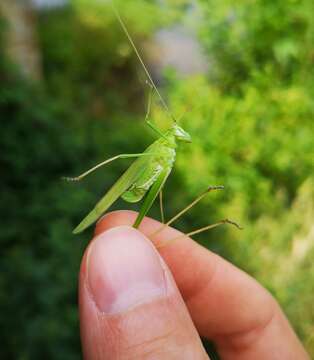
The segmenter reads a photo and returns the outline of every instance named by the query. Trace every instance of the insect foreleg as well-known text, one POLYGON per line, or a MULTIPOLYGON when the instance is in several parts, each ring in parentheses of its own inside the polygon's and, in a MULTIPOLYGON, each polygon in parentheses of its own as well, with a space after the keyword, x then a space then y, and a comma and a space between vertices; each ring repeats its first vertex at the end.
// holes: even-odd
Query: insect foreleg
POLYGON ((154 125, 148 120, 146 120, 147 125, 153 130, 160 136, 166 139, 167 140, 168 140, 166 136, 154 125))
POLYGON ((153 90, 150 86, 150 89, 148 99, 147 110, 145 118, 145 121, 148 122, 148 119, 150 115, 151 110, 152 96, 152 92, 153 90))
MULTIPOLYGON (((152 94, 153 88, 150 86, 150 90, 148 100, 147 110, 145 118, 145 121, 148 126, 160 136, 163 137, 165 137, 165 135, 154 125, 149 121, 149 118, 151 110, 152 98, 152 94)), ((151 85, 149 84, 148 82, 148 85, 151 85)))
POLYGON ((99 168, 115 160, 125 158, 131 158, 145 156, 151 155, 151 153, 139 153, 137 154, 121 154, 117 155, 98 164, 80 175, 76 177, 63 177, 64 180, 71 181, 79 181, 81 180, 88 175, 99 168))
POLYGON ((242 230, 242 227, 235 222, 231 220, 227 219, 224 219, 216 223, 197 229, 192 231, 185 234, 182 234, 178 236, 171 239, 169 239, 157 245, 157 248, 163 247, 164 246, 171 242, 175 241, 183 237, 187 237, 202 233, 203 232, 204 232, 224 224, 230 224, 236 227, 241 230, 242 230))

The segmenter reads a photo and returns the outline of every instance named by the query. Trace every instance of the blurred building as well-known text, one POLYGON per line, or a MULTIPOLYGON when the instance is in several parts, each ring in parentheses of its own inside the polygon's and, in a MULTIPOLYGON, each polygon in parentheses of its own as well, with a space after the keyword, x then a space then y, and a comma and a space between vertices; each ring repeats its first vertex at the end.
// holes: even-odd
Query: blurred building
POLYGON ((32 0, 33 4, 37 7, 39 8, 43 8, 56 7, 64 5, 67 3, 67 0, 32 0))
POLYGON ((151 45, 150 46, 152 52, 155 56, 153 59, 150 54, 149 58, 153 67, 154 74, 162 74, 165 68, 170 67, 174 68, 179 75, 186 76, 206 72, 208 67, 206 58, 203 54, 199 43, 193 31, 182 25, 178 24, 168 29, 162 29, 157 32, 151 45))
MULTIPOLYGON (((154 55, 154 59, 149 54, 153 67, 153 71, 155 75, 162 74, 163 70, 168 67, 174 68, 178 74, 184 76, 207 72, 208 68, 208 63, 197 38, 196 29, 199 21, 197 5, 195 0, 190 0, 190 2, 185 6, 184 15, 179 23, 175 24, 168 28, 161 29, 157 31, 151 44, 151 51, 154 55)), ((161 7, 167 5, 164 0, 160 0, 161 7)))

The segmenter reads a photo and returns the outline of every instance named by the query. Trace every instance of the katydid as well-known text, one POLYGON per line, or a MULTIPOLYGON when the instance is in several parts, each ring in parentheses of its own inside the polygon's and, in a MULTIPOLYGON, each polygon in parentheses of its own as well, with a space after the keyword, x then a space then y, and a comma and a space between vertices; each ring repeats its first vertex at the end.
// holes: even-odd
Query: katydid
MULTIPOLYGON (((76 234, 81 232, 98 220, 119 197, 130 203, 135 203, 144 200, 133 226, 137 229, 141 222, 153 204, 157 196, 160 195, 160 205, 162 220, 164 223, 164 217, 162 201, 162 190, 165 183, 173 168, 175 161, 178 143, 191 143, 191 136, 177 122, 172 114, 154 82, 125 25, 115 7, 114 12, 138 58, 142 65, 148 79, 147 82, 151 88, 145 120, 148 125, 153 129, 159 138, 154 142, 142 153, 130 154, 121 154, 113 157, 97 165, 75 178, 64 178, 70 181, 77 181, 82 179, 97 169, 115 160, 125 158, 137 158, 96 205, 93 209, 72 232, 76 234), (172 126, 165 132, 161 131, 149 121, 152 97, 152 90, 157 94, 161 103, 173 122, 172 126)), ((167 226, 188 210, 204 197, 210 190, 218 190, 224 188, 220 186, 208 187, 209 188, 195 200, 178 214, 163 226, 167 226)), ((189 234, 195 234, 225 223, 229 223, 239 227, 237 224, 227 219, 198 230, 195 230, 189 234)), ((162 226, 156 233, 162 230, 162 226)))

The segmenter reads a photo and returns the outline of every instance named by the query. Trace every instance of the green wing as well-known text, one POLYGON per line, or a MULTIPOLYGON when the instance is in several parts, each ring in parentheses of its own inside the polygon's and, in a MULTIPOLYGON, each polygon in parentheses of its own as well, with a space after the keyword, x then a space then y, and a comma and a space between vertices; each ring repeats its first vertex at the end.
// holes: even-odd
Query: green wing
POLYGON ((145 168, 148 160, 146 156, 135 160, 132 164, 120 178, 116 182, 103 197, 96 205, 94 208, 81 222, 73 231, 74 234, 80 233, 95 222, 119 197, 140 177, 145 168))
POLYGON ((138 228, 138 227, 145 216, 151 207, 153 203, 163 186, 169 175, 172 169, 167 167, 167 168, 162 171, 159 176, 155 182, 152 186, 144 200, 143 204, 133 226, 134 228, 138 228))

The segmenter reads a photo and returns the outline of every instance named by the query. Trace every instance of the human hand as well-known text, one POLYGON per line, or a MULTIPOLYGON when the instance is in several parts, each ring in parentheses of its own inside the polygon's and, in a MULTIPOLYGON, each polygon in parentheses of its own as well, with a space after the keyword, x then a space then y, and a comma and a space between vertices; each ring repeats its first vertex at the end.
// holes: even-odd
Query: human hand
MULTIPOLYGON (((81 336, 83 352, 85 360, 124 359, 209 359, 201 343, 200 336, 212 340, 215 344, 222 360, 246 360, 304 360, 309 358, 277 303, 268 292, 252 278, 226 261, 186 237, 160 248, 158 252, 147 237, 160 227, 160 223, 145 217, 140 227, 142 233, 130 227, 135 219, 136 213, 128 211, 118 211, 107 215, 97 224, 94 238, 84 255, 81 266, 79 295, 81 336)), ((177 237, 180 233, 174 229, 167 228, 154 237, 153 242, 157 245, 165 240, 177 237)))

